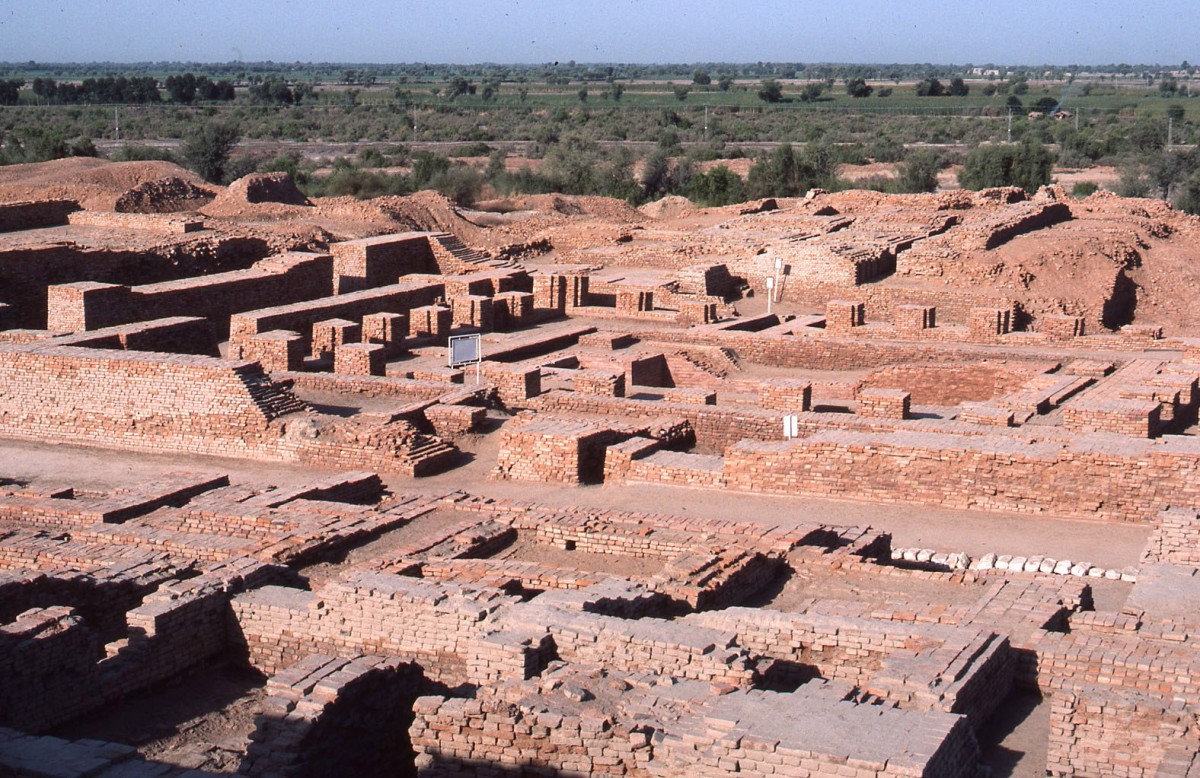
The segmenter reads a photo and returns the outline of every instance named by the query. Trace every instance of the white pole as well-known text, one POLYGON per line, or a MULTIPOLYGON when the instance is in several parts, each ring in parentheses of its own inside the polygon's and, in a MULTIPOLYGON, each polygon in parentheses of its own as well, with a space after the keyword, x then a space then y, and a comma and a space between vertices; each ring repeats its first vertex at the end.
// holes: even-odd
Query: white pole
POLYGON ((771 276, 766 279, 767 297, 767 315, 771 314, 772 310, 772 305, 774 294, 774 280, 771 276))

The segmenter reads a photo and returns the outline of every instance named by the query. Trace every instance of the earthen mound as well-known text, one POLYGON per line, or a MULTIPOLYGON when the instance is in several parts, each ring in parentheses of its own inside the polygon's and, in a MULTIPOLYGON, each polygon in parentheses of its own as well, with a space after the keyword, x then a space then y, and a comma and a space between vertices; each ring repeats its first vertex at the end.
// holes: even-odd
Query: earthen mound
POLYGON ((695 209, 694 205, 688 198, 675 195, 669 195, 658 200, 641 206, 638 210, 645 215, 655 219, 663 219, 678 218, 695 209))
POLYGON ((590 216, 604 220, 625 223, 640 223, 646 221, 647 216, 624 200, 607 197, 554 194, 544 194, 516 198, 509 201, 519 210, 551 211, 568 216, 590 216))
POLYGON ((113 209, 119 212, 138 213, 166 213, 198 209, 212 200, 216 193, 175 176, 171 176, 141 184, 118 197, 113 209))
POLYGON ((173 163, 163 161, 113 162, 95 158, 67 158, 48 162, 0 167, 0 198, 8 200, 73 199, 89 210, 115 210, 118 200, 131 191, 151 182, 174 178, 198 188, 206 188, 205 182, 193 173, 173 163))
POLYGON ((252 174, 235 181, 202 210, 205 215, 213 217, 267 221, 310 217, 312 213, 312 202, 296 187, 288 172, 252 174))
POLYGON ((300 206, 312 206, 311 202, 296 186, 289 173, 285 172, 252 173, 235 181, 230 185, 224 195, 226 199, 243 201, 247 203, 276 203, 300 206))

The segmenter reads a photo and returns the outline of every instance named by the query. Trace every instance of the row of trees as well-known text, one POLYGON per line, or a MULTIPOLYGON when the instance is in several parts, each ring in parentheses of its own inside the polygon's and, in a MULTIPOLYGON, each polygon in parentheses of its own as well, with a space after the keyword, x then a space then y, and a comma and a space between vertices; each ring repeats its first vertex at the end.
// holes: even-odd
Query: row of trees
POLYGON ((35 78, 32 83, 32 91, 41 101, 64 104, 106 104, 110 103, 131 104, 157 103, 161 100, 157 79, 149 77, 109 77, 83 79, 81 83, 58 82, 50 78, 35 78))

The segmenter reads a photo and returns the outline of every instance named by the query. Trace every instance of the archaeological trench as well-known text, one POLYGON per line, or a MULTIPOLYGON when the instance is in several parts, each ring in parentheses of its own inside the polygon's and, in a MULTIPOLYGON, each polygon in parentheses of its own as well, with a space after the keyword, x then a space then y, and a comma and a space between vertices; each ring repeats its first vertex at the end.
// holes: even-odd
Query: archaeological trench
POLYGON ((676 197, 638 209, 604 198, 536 196, 463 210, 437 195, 307 201, 281 173, 212 188, 171 164, 72 160, 35 166, 0 190, 0 774, 20 776, 725 776, 1200 776, 1200 450, 1200 221, 1156 201, 1009 189, 915 195, 844 191, 701 210, 676 197), (448 338, 477 334, 481 362, 451 365, 448 338))

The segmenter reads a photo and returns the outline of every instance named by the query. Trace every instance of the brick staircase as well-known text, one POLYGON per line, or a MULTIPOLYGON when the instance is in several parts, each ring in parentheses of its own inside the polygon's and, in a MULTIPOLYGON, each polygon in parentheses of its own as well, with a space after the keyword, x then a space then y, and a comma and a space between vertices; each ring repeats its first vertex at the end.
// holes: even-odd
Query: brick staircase
POLYGON ((430 236, 430 245, 441 274, 449 274, 478 271, 476 270, 511 267, 517 264, 513 259, 496 259, 483 252, 468 247, 456 236, 450 233, 435 233, 430 236))
POLYGON ((253 373, 241 372, 240 377, 254 403, 269 420, 288 414, 307 409, 307 405, 291 391, 290 384, 273 382, 265 373, 253 373))

